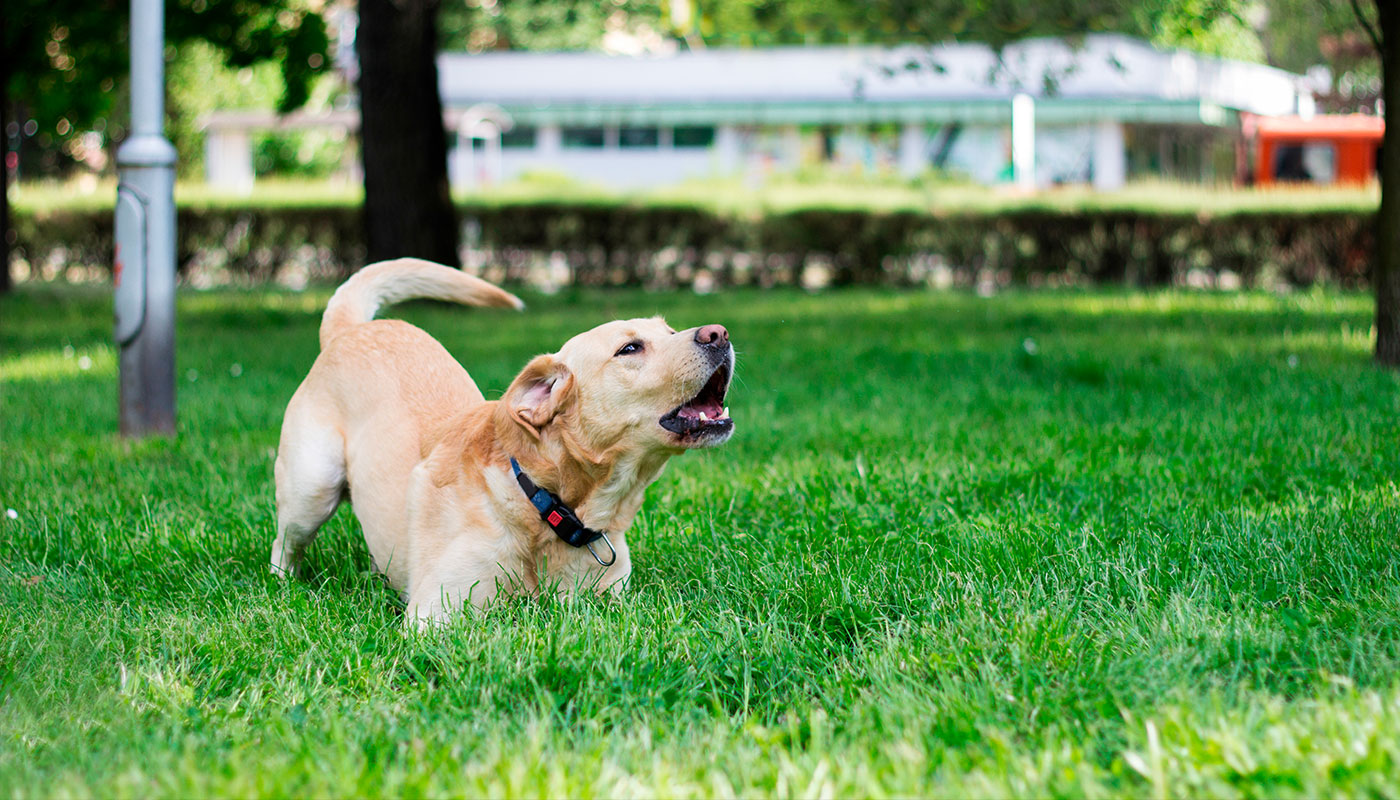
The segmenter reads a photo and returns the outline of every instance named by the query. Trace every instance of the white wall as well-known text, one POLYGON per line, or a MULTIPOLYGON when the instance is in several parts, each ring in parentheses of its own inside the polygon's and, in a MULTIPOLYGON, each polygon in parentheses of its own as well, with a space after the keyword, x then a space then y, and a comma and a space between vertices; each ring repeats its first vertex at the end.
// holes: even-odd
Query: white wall
POLYGON ((206 137, 205 167, 207 183, 220 188, 242 192, 252 191, 255 180, 250 134, 243 130, 210 130, 206 137))
POLYGON ((1100 190, 1114 190, 1122 187, 1126 180, 1127 165, 1124 127, 1121 123, 1104 121, 1095 126, 1092 162, 1094 188, 1100 190))
MULTIPOLYGON (((719 126, 711 148, 672 148, 669 129, 662 128, 659 148, 619 148, 616 128, 605 129, 604 148, 564 148, 560 129, 554 125, 538 129, 535 148, 506 148, 501 151, 501 180, 509 181, 530 170, 561 173, 581 181, 625 189, 661 186, 686 180, 742 172, 758 178, 798 167, 801 141, 792 127, 759 129, 719 126)), ((1041 188, 1063 183, 1092 183, 1099 189, 1119 188, 1125 180, 1126 164, 1122 124, 1112 122, 1035 126, 1035 184, 1041 188)), ((1010 180, 1010 127, 998 125, 962 125, 948 152, 945 169, 986 185, 1010 180)), ((894 162, 904 174, 914 175, 932 166, 933 151, 941 142, 942 127, 907 126, 900 134, 897 153, 883 154, 880 160, 894 162)), ((845 128, 838 135, 836 158, 845 163, 864 162, 876 147, 856 128, 845 128)), ((455 149, 448 160, 453 189, 472 188, 466 172, 470 162, 455 149)), ((478 149, 474 162, 478 176, 482 175, 486 153, 478 149)))

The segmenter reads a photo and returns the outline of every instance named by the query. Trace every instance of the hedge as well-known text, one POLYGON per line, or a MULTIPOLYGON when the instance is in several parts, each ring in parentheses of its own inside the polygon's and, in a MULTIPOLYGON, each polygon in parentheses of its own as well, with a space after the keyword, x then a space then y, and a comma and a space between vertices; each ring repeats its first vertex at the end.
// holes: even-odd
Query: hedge
MULTIPOLYGON (((1322 282, 1353 287, 1365 285, 1374 241, 1374 213, 1367 210, 1241 211, 1215 215, 1146 210, 1029 208, 952 212, 807 208, 756 213, 725 212, 695 204, 610 200, 474 202, 461 205, 464 262, 497 281, 657 286, 878 284, 1073 283, 1307 285, 1322 282)), ((365 256, 358 205, 348 203, 265 206, 184 206, 178 210, 180 270, 188 283, 337 281, 363 264, 365 256)), ((14 221, 21 275, 48 279, 101 277, 111 262, 113 217, 105 208, 18 209, 14 221)))

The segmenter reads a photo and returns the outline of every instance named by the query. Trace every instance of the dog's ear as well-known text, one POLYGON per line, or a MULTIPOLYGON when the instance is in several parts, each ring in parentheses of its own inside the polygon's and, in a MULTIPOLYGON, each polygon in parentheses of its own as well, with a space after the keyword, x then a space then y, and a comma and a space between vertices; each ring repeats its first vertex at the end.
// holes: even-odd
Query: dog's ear
POLYGON ((566 406, 573 394, 575 383, 573 375, 566 365, 550 355, 541 355, 533 359, 514 380, 505 395, 505 402, 513 419, 534 437, 539 438, 542 432, 566 406))

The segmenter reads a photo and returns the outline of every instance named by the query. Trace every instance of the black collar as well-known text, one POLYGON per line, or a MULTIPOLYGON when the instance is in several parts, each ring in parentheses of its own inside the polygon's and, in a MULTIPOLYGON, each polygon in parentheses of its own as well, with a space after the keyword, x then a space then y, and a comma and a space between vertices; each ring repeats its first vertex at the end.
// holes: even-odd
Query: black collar
POLYGON ((586 547, 602 567, 610 567, 616 560, 616 552, 605 532, 587 528, 574 511, 552 492, 536 484, 524 473, 515 458, 511 457, 510 464, 516 479, 526 496, 539 513, 540 517, 556 534, 563 541, 573 547, 586 547), (600 539, 606 543, 611 553, 609 560, 605 561, 594 551, 592 543, 600 539))

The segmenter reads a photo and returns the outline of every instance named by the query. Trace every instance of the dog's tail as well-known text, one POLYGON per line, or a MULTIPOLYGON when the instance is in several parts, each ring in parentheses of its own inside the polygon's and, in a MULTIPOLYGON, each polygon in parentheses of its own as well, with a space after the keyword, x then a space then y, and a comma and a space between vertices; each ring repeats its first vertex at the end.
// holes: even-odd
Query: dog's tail
POLYGON ((416 258, 401 258, 365 266, 340 286, 330 300, 323 315, 319 333, 320 345, 322 350, 337 336, 354 325, 370 321, 382 306, 414 298, 428 298, 479 306, 509 307, 521 309, 525 306, 520 299, 488 282, 453 268, 416 258))

